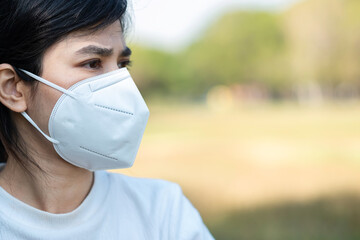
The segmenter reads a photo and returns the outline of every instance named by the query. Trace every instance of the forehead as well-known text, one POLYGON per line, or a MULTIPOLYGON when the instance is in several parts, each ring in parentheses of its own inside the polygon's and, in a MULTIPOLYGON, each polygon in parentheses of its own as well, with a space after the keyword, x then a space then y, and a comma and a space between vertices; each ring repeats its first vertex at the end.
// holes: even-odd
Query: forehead
POLYGON ((120 51, 125 48, 125 42, 121 26, 120 21, 117 21, 112 24, 107 26, 104 28, 94 31, 86 30, 78 31, 71 33, 63 39, 55 44, 47 50, 44 56, 51 54, 70 54, 88 45, 96 45, 109 48, 120 51))
POLYGON ((123 37, 122 27, 121 26, 120 21, 117 21, 103 28, 99 29, 95 31, 90 29, 91 30, 80 30, 69 34, 66 38, 67 39, 85 39, 92 38, 107 37, 111 36, 114 37, 123 37))

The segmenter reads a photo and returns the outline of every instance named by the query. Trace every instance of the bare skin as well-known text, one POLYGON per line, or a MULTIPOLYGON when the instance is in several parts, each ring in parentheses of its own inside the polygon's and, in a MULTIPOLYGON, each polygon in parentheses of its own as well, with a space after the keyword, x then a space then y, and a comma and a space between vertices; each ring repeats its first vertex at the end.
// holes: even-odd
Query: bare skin
MULTIPOLYGON (((30 168, 34 177, 29 176, 22 167, 18 165, 14 158, 10 156, 5 167, 0 173, 0 186, 14 197, 27 204, 41 210, 52 213, 69 213, 78 207, 86 197, 92 186, 94 178, 92 172, 75 166, 62 159, 55 151, 51 143, 47 140, 31 125, 21 116, 21 112, 26 111, 42 130, 48 134, 48 122, 52 109, 62 93, 39 82, 33 97, 31 87, 19 79, 11 65, 7 64, 0 64, 0 102, 12 110, 13 118, 30 154, 35 161, 47 174, 45 175, 36 168, 30 168)), ((125 44, 122 33, 120 23, 118 21, 105 28, 89 35, 84 32, 74 32, 45 51, 42 63, 42 72, 41 77, 50 81, 64 88, 68 88, 74 84, 84 79, 124 67, 129 60, 130 54, 125 44), (99 48, 104 49, 99 52, 99 48)))

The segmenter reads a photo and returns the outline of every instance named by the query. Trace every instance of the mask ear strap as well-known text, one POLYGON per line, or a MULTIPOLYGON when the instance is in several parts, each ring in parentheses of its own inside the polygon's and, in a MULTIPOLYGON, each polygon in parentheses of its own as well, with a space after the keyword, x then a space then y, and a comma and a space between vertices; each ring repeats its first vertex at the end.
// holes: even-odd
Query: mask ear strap
POLYGON ((73 92, 59 86, 51 82, 36 75, 32 73, 22 69, 19 69, 31 77, 57 90, 70 96, 74 98, 76 98, 76 96, 73 92))
POLYGON ((21 113, 29 122, 30 123, 43 135, 46 139, 55 144, 59 144, 60 142, 52 138, 43 132, 37 125, 30 117, 26 112, 21 112, 21 113))

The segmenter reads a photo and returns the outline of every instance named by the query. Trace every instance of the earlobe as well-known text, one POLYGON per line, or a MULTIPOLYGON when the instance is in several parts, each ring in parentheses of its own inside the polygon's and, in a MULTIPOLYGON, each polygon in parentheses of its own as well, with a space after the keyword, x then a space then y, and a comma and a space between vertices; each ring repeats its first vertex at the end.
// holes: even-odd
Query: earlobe
POLYGON ((28 87, 24 83, 17 75, 14 69, 11 65, 7 64, 0 64, 0 102, 4 105, 11 110, 15 112, 24 112, 27 108, 25 93, 28 87))

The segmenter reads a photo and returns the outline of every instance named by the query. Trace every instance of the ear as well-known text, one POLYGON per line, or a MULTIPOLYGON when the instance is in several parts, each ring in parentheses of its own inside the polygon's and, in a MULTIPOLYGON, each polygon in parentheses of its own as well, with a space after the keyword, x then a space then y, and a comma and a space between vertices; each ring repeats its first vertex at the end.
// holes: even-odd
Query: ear
POLYGON ((26 93, 28 93, 30 89, 30 86, 26 85, 17 75, 13 67, 9 64, 0 64, 0 102, 4 105, 11 110, 15 112, 24 112, 27 108, 26 93))

